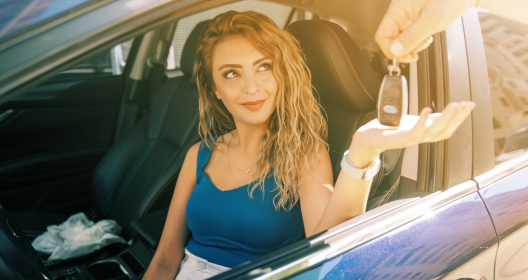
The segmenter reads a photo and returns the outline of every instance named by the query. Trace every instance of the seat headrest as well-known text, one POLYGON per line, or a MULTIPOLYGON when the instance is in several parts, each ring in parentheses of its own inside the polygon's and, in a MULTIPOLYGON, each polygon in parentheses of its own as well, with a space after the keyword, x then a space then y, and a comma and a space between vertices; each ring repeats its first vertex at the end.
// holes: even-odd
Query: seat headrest
POLYGON ((352 110, 367 111, 375 108, 379 89, 381 82, 379 77, 353 41, 343 28, 332 22, 321 20, 306 20, 293 22, 287 30, 297 38, 307 58, 307 62, 312 74, 312 84, 320 94, 321 103, 334 105, 345 110, 352 110))
POLYGON ((201 41, 202 36, 211 21, 212 20, 206 20, 197 24, 191 32, 184 45, 182 52, 180 63, 180 67, 182 72, 186 75, 193 75, 193 69, 195 61, 196 55, 197 50, 201 41))

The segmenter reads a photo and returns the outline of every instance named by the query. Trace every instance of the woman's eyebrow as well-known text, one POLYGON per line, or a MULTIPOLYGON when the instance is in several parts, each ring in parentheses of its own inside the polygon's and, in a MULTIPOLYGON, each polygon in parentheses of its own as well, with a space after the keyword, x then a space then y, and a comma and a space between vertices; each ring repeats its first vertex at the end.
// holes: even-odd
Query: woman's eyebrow
POLYGON ((264 58, 261 58, 253 62, 253 65, 255 65, 263 61, 269 59, 266 57, 262 57, 264 58))
POLYGON ((221 70, 224 68, 242 68, 242 66, 238 64, 225 64, 223 65, 218 69, 221 70))
MULTIPOLYGON (((238 64, 223 64, 219 69, 219 71, 223 69, 224 68, 242 68, 242 66, 238 64)), ((253 62, 252 65, 255 65, 263 61, 268 59, 267 57, 263 57, 253 62)))

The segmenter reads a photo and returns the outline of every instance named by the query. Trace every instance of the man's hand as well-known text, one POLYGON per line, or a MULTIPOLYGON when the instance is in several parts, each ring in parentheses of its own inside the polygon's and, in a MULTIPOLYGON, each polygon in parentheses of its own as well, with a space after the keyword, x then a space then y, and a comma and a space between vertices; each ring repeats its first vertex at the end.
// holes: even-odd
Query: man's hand
POLYGON ((432 35, 444 30, 450 25, 471 7, 476 5, 478 0, 392 0, 387 12, 381 22, 375 35, 375 39, 385 56, 391 60, 395 55, 399 62, 412 62, 418 59, 417 53, 429 46, 432 41, 432 35))

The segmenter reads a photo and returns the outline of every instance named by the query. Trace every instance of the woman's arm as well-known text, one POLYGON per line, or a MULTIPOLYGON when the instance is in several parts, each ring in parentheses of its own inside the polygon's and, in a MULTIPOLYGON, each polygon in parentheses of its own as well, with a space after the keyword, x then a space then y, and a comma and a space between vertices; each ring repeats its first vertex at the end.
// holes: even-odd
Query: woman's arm
POLYGON ((184 250, 190 235, 185 215, 187 203, 196 183, 196 158, 200 142, 191 147, 187 153, 178 178, 159 245, 151 262, 143 278, 144 279, 174 279, 176 275, 184 255, 184 250))
MULTIPOLYGON (((439 141, 449 138, 466 118, 474 107, 474 103, 470 102, 450 103, 441 113, 430 114, 431 109, 427 108, 423 109, 419 116, 406 115, 397 129, 381 125, 378 120, 374 120, 359 128, 354 135, 349 149, 348 160, 359 168, 364 168, 371 164, 383 151, 391 149, 398 149, 422 143, 439 141)), ((336 225, 365 212, 371 181, 353 178, 343 171, 339 173, 335 186, 331 189, 332 175, 330 160, 327 151, 320 151, 315 166, 300 186, 300 203, 307 237, 336 225)))

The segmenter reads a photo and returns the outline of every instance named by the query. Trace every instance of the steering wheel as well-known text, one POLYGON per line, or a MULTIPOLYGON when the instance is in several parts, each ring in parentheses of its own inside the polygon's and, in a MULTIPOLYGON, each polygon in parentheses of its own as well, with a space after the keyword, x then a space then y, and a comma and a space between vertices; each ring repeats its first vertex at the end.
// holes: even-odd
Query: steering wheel
POLYGON ((8 212, 0 204, 0 274, 2 279, 52 279, 48 270, 32 246, 28 241, 18 226, 10 216, 8 212))

